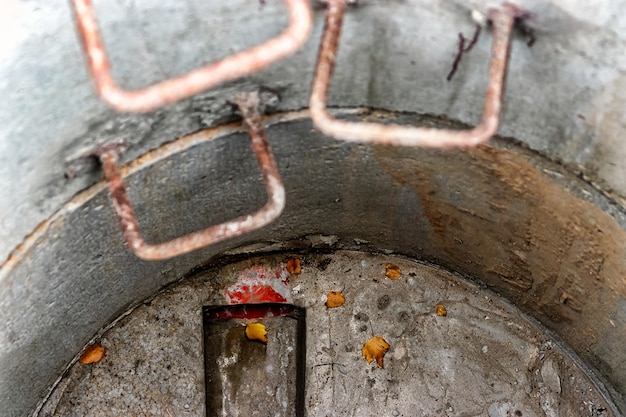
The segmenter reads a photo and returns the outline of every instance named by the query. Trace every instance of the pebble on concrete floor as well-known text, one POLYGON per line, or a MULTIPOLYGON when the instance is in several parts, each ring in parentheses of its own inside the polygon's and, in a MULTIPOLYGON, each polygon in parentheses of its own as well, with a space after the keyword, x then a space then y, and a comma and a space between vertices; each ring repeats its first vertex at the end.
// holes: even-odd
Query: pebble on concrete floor
MULTIPOLYGON (((388 256, 340 251, 331 254, 301 254, 302 268, 300 275, 292 275, 289 284, 293 304, 307 308, 306 411, 312 416, 611 416, 607 402, 575 361, 537 326, 523 317, 519 311, 492 293, 444 271, 412 261, 388 256), (361 353, 362 345, 373 336, 382 336, 391 346, 384 359, 384 368, 366 362, 361 353), (337 308, 326 308, 326 295, 332 291, 340 291, 345 297, 345 303, 337 308), (385 276, 387 264, 397 265, 402 275, 394 281, 385 276), (446 316, 437 315, 436 304, 445 306, 446 316)), ((233 284, 241 273, 254 265, 263 265, 269 269, 284 268, 289 255, 280 254, 250 259, 205 271, 166 289, 136 309, 103 334, 99 341, 107 350, 103 361, 90 365, 74 363, 39 412, 38 417, 75 416, 174 416, 205 416, 202 326, 202 306, 226 304, 224 289, 233 284)))

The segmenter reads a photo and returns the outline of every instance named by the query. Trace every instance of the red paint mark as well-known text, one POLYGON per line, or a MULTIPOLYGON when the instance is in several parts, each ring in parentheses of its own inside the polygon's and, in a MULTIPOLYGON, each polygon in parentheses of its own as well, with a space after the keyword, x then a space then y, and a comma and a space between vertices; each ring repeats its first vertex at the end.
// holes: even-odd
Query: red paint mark
POLYGON ((277 303, 288 302, 291 294, 289 286, 289 277, 290 275, 282 265, 273 270, 269 270, 265 267, 261 265, 256 265, 241 272, 238 278, 237 283, 225 289, 225 294, 229 304, 271 303, 277 303))
POLYGON ((286 302, 286 298, 279 294, 270 286, 252 286, 250 287, 243 285, 238 288, 230 290, 232 291, 227 290, 227 294, 230 304, 242 304, 268 302, 286 302))

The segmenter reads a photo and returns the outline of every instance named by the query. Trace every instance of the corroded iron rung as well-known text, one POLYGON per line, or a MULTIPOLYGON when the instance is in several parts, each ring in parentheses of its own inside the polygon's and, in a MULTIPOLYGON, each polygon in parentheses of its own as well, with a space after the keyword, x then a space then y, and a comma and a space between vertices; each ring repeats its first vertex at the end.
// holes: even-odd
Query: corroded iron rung
POLYGON ((520 16, 520 9, 513 4, 505 3, 501 6, 490 10, 489 16, 493 23, 493 39, 492 54, 489 72, 489 80, 482 121, 477 127, 467 130, 455 130, 411 127, 374 123, 352 122, 335 119, 327 110, 327 98, 329 86, 336 61, 339 41, 346 4, 346 0, 327 0, 328 6, 323 34, 310 99, 310 113, 316 128, 334 138, 348 141, 442 148, 475 146, 488 141, 497 131, 500 117, 506 72, 509 56, 512 33, 516 17, 520 16))
POLYGON ((112 77, 111 68, 100 33, 91 0, 72 0, 76 18, 76 22, 87 60, 88 67, 99 95, 116 110, 122 112, 148 112, 183 99, 220 84, 240 78, 262 69, 290 55, 300 48, 308 38, 312 29, 312 11, 308 0, 284 0, 289 10, 290 21, 288 27, 278 36, 250 49, 235 54, 178 77, 169 79, 143 89, 134 91, 127 91, 120 88, 112 77))
MULTIPOLYGON (((451 147, 473 146, 487 141, 498 129, 512 30, 520 9, 508 2, 490 11, 490 17, 493 23, 494 37, 488 87, 482 123, 473 129, 461 131, 407 127, 372 123, 357 123, 338 120, 329 114, 326 108, 328 89, 335 63, 346 0, 327 0, 328 10, 310 100, 310 113, 316 127, 327 135, 346 140, 410 146, 451 147)), ((137 91, 126 91, 118 87, 112 77, 110 67, 90 0, 72 0, 79 32, 87 59, 88 66, 98 92, 105 101, 119 111, 144 112, 151 111, 225 82, 239 78, 261 69, 293 53, 307 40, 312 28, 312 11, 308 0, 283 0, 289 9, 290 24, 279 36, 260 45, 205 66, 180 77, 167 80, 137 91)), ((122 227, 125 239, 132 251, 142 258, 152 260, 168 259, 265 226, 279 216, 285 206, 285 192, 263 128, 259 109, 259 96, 255 93, 238 95, 236 102, 250 133, 252 146, 260 165, 269 199, 267 204, 255 213, 161 244, 148 244, 143 240, 135 214, 122 181, 118 165, 119 151, 109 147, 96 152, 102 164, 116 213, 122 227)))
POLYGON ((285 206, 285 190, 278 171, 277 166, 262 124, 262 120, 259 110, 259 97, 257 93, 241 93, 233 100, 239 108, 250 135, 252 148, 257 157, 268 196, 268 201, 263 208, 252 214, 242 216, 230 221, 159 244, 147 244, 142 237, 137 219, 121 177, 118 165, 118 151, 110 148, 104 148, 94 153, 101 161, 108 185, 111 198, 126 241, 130 249, 139 257, 146 260, 164 260, 196 250, 227 239, 232 238, 263 227, 278 218, 285 206))
MULTIPOLYGON (((257 46, 192 71, 185 75, 163 81, 143 89, 134 91, 123 90, 115 82, 111 74, 111 68, 100 33, 91 0, 72 0, 78 30, 86 56, 89 70, 99 95, 116 110, 122 112, 148 112, 188 97, 215 86, 256 72, 292 54, 307 40, 312 29, 312 11, 308 0, 284 0, 289 10, 290 19, 288 27, 278 36, 257 46)), ((269 199, 266 205, 257 212, 160 244, 148 244, 143 240, 135 214, 122 180, 118 165, 119 159, 119 149, 114 146, 102 147, 94 153, 101 161, 115 210, 122 228, 125 240, 132 251, 141 258, 148 260, 161 260, 171 258, 265 226, 277 218, 285 207, 285 193, 276 164, 263 128, 259 108, 259 96, 255 93, 238 95, 235 100, 251 135, 251 144, 259 162, 269 199)))

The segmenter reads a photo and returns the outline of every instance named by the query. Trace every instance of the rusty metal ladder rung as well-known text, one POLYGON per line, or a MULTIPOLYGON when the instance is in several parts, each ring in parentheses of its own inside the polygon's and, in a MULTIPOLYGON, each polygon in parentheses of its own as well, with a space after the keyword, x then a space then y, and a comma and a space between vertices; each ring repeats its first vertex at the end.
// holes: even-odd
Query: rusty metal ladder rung
POLYGON ((328 7, 309 105, 312 119, 316 128, 329 136, 347 141, 388 144, 393 145, 443 148, 475 146, 486 142, 497 132, 500 116, 513 27, 520 9, 509 3, 504 3, 500 8, 491 8, 489 17, 493 23, 494 38, 489 73, 489 81, 483 113, 482 122, 473 129, 458 130, 412 127, 374 123, 342 121, 335 118, 327 111, 327 98, 329 87, 337 56, 339 41, 346 5, 345 0, 328 0, 328 7))
MULTIPOLYGON (((489 16, 493 24, 494 37, 489 75, 489 82, 481 124, 472 129, 464 130, 433 129, 337 120, 327 110, 327 96, 336 59, 344 13, 348 0, 325 0, 328 7, 310 98, 310 114, 316 128, 328 135, 340 140, 397 145, 447 148, 476 146, 489 140, 498 129, 513 27, 522 10, 511 3, 504 3, 499 7, 490 9, 489 16)), ((111 74, 111 68, 100 34, 91 0, 72 0, 79 33, 96 90, 103 100, 120 112, 147 112, 178 101, 220 84, 246 76, 286 57, 298 50, 308 38, 312 29, 312 11, 308 0, 283 0, 288 7, 290 18, 288 27, 278 36, 261 44, 190 72, 182 76, 166 80, 140 90, 126 91, 117 86, 111 74)), ((265 226, 278 218, 285 205, 285 191, 262 124, 258 93, 238 94, 233 101, 237 105, 250 134, 252 147, 257 157, 268 196, 268 203, 257 212, 160 244, 148 244, 142 238, 137 220, 123 183, 118 165, 120 148, 109 146, 101 147, 92 153, 100 159, 109 188, 111 198, 129 248, 139 257, 148 260, 159 260, 171 258, 265 226)))

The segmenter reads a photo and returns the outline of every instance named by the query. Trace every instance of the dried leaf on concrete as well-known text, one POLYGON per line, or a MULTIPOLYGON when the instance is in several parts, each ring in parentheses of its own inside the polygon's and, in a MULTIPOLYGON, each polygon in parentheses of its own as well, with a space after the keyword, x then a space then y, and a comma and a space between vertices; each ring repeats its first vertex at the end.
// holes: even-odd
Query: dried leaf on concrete
POLYGON ((399 278, 402 274, 402 273, 399 267, 393 264, 387 264, 386 267, 386 271, 385 275, 389 278, 393 280, 395 280, 399 278))
POLYGON ((434 307, 436 307, 436 312, 437 316, 445 316, 447 315, 447 311, 444 305, 440 304, 438 304, 434 307))
POLYGON ((374 336, 365 343, 362 349, 362 353, 368 363, 370 363, 375 359, 379 368, 383 368, 383 358, 386 353, 390 347, 389 343, 382 338, 377 336, 374 336))
POLYGON ((79 358, 79 362, 83 364, 91 364, 96 363, 100 361, 104 358, 105 354, 105 348, 98 343, 94 343, 94 344, 87 346, 79 358))
POLYGON ((259 323, 251 323, 246 326, 245 333, 246 337, 250 340, 257 340, 267 345, 268 340, 266 336, 267 334, 266 328, 263 324, 259 323))
POLYGON ((299 259, 295 258, 289 258, 287 262, 286 268, 288 272, 292 274, 297 275, 301 273, 301 262, 299 259))
POLYGON ((332 291, 328 293, 327 298, 326 304, 327 308, 333 308, 338 307, 344 304, 345 302, 345 298, 343 294, 340 292, 332 291))

